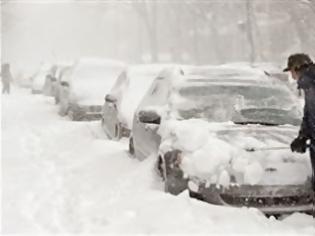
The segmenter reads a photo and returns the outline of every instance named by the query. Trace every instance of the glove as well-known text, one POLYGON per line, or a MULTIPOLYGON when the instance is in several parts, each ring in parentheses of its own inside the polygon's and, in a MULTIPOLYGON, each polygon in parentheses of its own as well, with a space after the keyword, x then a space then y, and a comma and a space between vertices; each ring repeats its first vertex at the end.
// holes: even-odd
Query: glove
POLYGON ((304 153, 306 152, 307 145, 306 141, 307 143, 307 138, 303 137, 299 137, 295 138, 292 142, 290 146, 291 147, 291 151, 293 152, 304 153))

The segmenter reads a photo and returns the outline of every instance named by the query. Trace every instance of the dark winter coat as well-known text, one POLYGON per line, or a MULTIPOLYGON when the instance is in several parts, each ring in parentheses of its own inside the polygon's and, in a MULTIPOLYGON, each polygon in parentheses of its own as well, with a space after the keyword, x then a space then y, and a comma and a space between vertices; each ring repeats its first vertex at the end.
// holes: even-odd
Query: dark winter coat
POLYGON ((311 139, 312 143, 315 144, 315 65, 312 65, 307 68, 306 68, 302 71, 301 72, 300 78, 298 81, 298 88, 303 90, 305 94, 305 98, 304 115, 300 131, 300 136, 302 136, 311 139))

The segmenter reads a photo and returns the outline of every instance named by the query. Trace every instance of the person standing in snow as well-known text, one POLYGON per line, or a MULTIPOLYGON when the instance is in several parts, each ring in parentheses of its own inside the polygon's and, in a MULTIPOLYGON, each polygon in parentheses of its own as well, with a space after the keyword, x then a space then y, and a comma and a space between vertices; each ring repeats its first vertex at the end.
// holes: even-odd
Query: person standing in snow
POLYGON ((6 93, 9 94, 10 92, 10 83, 12 80, 12 76, 10 70, 10 64, 6 63, 4 65, 3 63, 1 70, 2 86, 2 94, 6 93))
POLYGON ((297 81, 298 88, 304 91, 305 98, 304 113, 303 119, 299 133, 297 138, 295 138, 291 144, 291 148, 292 152, 305 153, 307 148, 307 141, 310 140, 310 154, 312 169, 312 188, 315 193, 315 175, 314 171, 315 167, 315 65, 311 59, 308 55, 301 53, 289 55, 287 66, 283 71, 285 72, 290 71, 293 79, 297 81))

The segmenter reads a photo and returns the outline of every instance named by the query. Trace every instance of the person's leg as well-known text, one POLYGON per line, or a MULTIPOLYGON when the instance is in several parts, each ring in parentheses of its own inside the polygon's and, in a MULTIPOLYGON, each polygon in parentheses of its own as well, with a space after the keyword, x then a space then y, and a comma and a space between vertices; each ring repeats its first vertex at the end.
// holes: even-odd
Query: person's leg
POLYGON ((315 142, 312 142, 310 149, 310 154, 312 169, 312 186, 314 193, 315 191, 315 142))
POLYGON ((311 144, 310 150, 310 154, 312 170, 312 187, 313 191, 312 195, 313 207, 312 214, 314 219, 315 217, 315 141, 312 141, 311 144))

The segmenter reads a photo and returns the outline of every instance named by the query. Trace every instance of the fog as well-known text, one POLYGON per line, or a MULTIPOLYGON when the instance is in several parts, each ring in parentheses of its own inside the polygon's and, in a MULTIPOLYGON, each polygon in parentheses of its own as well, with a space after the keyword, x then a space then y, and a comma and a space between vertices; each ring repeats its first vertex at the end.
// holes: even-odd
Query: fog
POLYGON ((70 61, 82 57, 103 57, 123 60, 128 63, 171 62, 198 64, 215 64, 236 61, 269 61, 284 64, 288 54, 296 52, 305 52, 315 56, 314 42, 315 38, 315 4, 313 0, 284 0, 280 1, 268 0, 214 0, 210 1, 198 0, 159 0, 117 1, 49 0, 1 0, 1 15, 2 61, 10 62, 13 69, 22 68, 32 68, 37 66, 42 62, 56 63, 62 61, 70 61))

